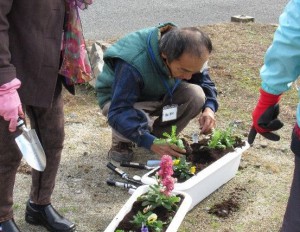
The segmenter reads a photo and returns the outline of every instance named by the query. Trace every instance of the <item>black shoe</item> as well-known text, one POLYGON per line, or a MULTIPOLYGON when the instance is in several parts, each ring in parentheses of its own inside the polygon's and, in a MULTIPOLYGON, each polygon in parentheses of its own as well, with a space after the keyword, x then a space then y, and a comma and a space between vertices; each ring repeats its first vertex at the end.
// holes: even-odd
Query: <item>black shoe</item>
POLYGON ((0 223, 0 224, 2 228, 2 231, 0 228, 0 232, 20 232, 19 228, 17 226, 14 221, 14 219, 12 219, 5 221, 0 223))
POLYGON ((71 232, 75 231, 75 224, 69 221, 63 217, 55 210, 51 204, 48 205, 39 209, 36 209, 32 207, 28 200, 26 207, 25 218, 26 222, 27 222, 34 225, 41 225, 45 227, 48 231, 57 232, 71 232))

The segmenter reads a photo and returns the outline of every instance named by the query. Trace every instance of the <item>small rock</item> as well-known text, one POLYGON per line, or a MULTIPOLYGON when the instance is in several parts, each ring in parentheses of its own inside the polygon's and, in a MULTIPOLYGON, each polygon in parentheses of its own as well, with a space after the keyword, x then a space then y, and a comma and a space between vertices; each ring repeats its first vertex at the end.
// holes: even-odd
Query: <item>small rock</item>
POLYGON ((243 23, 254 22, 254 17, 243 15, 235 15, 237 16, 232 16, 231 18, 231 22, 238 22, 243 23))
POLYGON ((82 192, 82 190, 81 189, 77 189, 76 191, 75 189, 75 194, 81 194, 82 192))
POLYGON ((261 164, 255 164, 254 167, 258 169, 261 167, 261 164))
POLYGON ((266 143, 261 143, 260 146, 262 148, 267 148, 268 146, 268 144, 266 143))

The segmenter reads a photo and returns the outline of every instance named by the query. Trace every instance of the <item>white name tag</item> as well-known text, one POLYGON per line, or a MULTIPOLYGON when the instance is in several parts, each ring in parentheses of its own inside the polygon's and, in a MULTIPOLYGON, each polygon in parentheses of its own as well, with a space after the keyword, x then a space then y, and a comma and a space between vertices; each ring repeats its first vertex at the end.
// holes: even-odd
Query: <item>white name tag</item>
POLYGON ((165 122, 165 121, 169 121, 177 119, 177 111, 178 105, 168 105, 163 108, 163 110, 162 121, 165 122))

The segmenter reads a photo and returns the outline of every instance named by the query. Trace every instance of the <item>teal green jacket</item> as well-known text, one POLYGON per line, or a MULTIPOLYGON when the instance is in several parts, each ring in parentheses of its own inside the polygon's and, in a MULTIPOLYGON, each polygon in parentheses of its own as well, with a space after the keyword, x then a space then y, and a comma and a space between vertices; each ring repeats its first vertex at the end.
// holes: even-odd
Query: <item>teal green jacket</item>
POLYGON ((158 43, 160 35, 160 29, 163 27, 169 29, 175 26, 174 24, 168 23, 155 27, 147 28, 128 35, 118 41, 107 49, 104 55, 104 63, 103 71, 97 79, 96 85, 98 100, 101 108, 103 108, 104 104, 110 100, 112 96, 112 86, 114 79, 114 63, 117 58, 123 60, 134 67, 141 75, 144 83, 144 87, 141 91, 140 99, 137 101, 153 101, 160 100, 167 93, 167 89, 163 83, 163 78, 171 90, 174 87, 176 80, 170 77, 169 70, 160 57, 158 43))

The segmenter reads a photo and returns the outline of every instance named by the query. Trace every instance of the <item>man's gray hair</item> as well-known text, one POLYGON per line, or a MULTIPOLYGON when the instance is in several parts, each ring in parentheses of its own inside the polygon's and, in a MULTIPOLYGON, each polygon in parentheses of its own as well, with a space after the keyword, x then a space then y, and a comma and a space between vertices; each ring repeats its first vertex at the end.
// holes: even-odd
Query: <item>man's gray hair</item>
POLYGON ((160 53, 164 53, 166 55, 168 62, 172 62, 172 61, 177 59, 184 53, 188 53, 192 55, 200 58, 203 52, 203 49, 207 49, 210 54, 212 50, 212 43, 208 35, 195 27, 191 27, 179 28, 181 29, 175 27, 169 31, 162 35, 161 40, 160 38, 159 45, 160 53))

